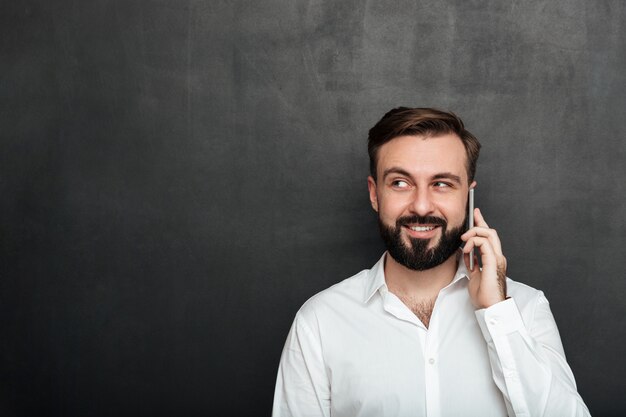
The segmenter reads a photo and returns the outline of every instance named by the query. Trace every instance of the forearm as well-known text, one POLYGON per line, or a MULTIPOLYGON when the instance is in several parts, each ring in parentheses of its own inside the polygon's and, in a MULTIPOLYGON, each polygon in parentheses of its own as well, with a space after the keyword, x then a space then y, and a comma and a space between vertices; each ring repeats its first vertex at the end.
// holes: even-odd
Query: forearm
POLYGON ((532 323, 525 324, 512 298, 486 309, 477 311, 476 316, 488 346, 489 355, 494 381, 502 393, 511 416, 552 416, 556 415, 579 416, 589 416, 588 411, 577 391, 573 375, 565 359, 557 329, 551 314, 547 301, 542 295, 537 298, 532 323))

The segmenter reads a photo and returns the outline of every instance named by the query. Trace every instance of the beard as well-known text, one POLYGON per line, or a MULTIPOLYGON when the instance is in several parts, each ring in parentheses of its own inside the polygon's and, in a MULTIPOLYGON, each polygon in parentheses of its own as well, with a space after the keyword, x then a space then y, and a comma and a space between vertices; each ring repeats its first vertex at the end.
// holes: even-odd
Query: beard
POLYGON ((462 242, 460 237, 465 231, 465 221, 461 226, 447 230, 448 223, 442 218, 430 216, 424 217, 416 215, 402 217, 397 219, 395 226, 389 226, 383 223, 379 216, 378 221, 380 232, 389 253, 397 262, 406 267, 413 270, 420 271, 431 269, 443 263, 458 250, 462 242), (406 245, 401 236, 402 231, 402 227, 407 226, 412 223, 429 224, 441 226, 441 236, 437 245, 431 248, 427 248, 431 239, 422 239, 409 237, 409 246, 406 245))

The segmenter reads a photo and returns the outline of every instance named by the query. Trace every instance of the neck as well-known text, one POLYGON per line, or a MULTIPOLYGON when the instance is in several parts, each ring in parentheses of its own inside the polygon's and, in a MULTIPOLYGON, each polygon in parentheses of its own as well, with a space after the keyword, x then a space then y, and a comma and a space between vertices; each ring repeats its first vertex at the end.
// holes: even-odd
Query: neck
POLYGON ((428 299, 432 300, 436 298, 440 290, 446 286, 451 282, 455 275, 457 268, 456 253, 449 257, 446 261, 434 268, 422 271, 417 271, 409 269, 397 262, 387 253, 385 257, 385 263, 384 270, 386 283, 390 291, 396 294, 402 294, 417 299, 428 299))

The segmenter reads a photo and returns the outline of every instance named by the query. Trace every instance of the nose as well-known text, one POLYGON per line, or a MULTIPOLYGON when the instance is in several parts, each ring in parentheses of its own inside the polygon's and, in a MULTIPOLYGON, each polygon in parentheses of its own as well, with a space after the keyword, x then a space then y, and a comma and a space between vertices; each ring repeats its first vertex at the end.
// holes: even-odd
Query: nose
POLYGON ((420 216, 426 216, 432 214, 434 210, 434 205, 432 196, 428 188, 420 188, 415 190, 414 195, 413 201, 411 203, 410 210, 416 214, 420 216))

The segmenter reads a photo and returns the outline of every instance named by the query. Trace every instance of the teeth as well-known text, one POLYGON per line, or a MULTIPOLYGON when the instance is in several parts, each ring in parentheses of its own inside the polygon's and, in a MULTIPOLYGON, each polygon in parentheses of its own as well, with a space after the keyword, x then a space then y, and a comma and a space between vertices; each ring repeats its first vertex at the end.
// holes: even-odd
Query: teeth
POLYGON ((411 230, 420 232, 425 231, 429 231, 434 229, 436 227, 410 227, 411 230))

